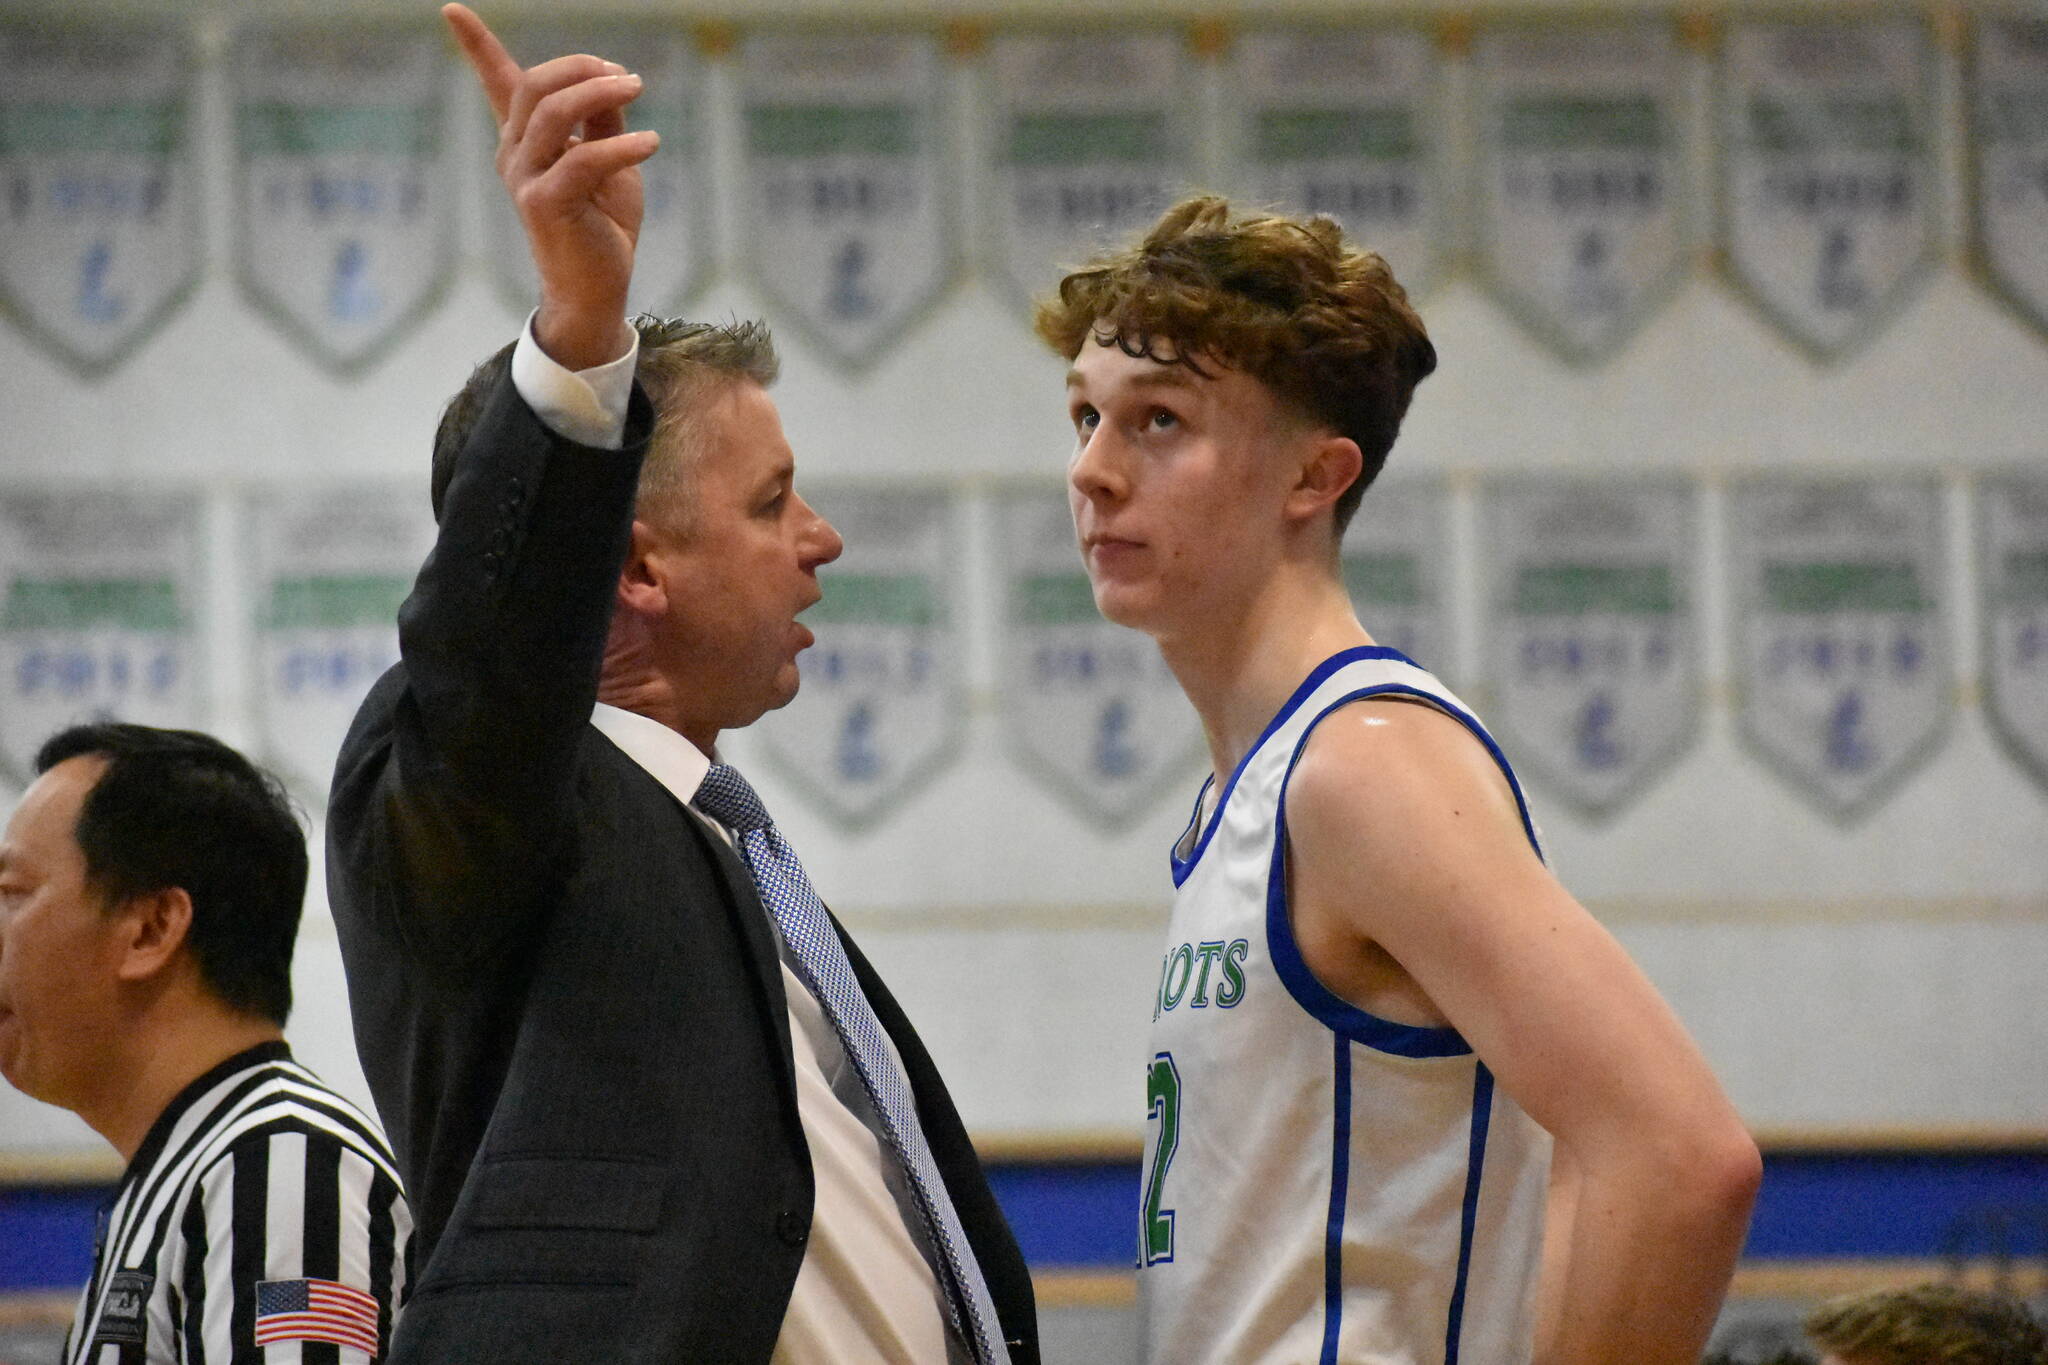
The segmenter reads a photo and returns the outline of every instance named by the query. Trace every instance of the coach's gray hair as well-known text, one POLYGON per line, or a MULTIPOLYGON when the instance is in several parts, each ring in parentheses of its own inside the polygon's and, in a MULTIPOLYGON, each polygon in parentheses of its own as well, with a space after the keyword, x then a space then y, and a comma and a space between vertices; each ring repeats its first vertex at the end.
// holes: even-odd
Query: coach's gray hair
MULTIPOLYGON (((640 340, 636 374, 654 408, 657 420, 641 475, 637 505, 644 509, 660 501, 676 502, 688 526, 688 485, 703 441, 697 418, 725 385, 744 381, 768 387, 779 374, 779 362, 766 324, 755 320, 716 324, 642 315, 631 320, 640 340)), ((445 409, 435 438, 430 494, 436 520, 457 460, 488 399, 509 373, 514 344, 508 344, 476 368, 445 409)))
POLYGON ((641 315, 632 320, 641 342, 636 374, 656 412, 655 424, 640 477, 636 506, 643 511, 661 504, 675 509, 686 531, 694 519, 693 500, 687 496, 703 446, 702 412, 729 385, 745 381, 767 388, 779 377, 779 363, 767 325, 757 320, 715 324, 641 315))

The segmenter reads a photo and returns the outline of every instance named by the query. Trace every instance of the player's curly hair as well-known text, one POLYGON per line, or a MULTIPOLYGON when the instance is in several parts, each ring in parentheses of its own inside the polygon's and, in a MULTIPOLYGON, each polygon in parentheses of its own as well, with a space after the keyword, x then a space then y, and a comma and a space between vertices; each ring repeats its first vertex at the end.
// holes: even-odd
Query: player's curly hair
POLYGON ((1067 275, 1035 311, 1035 331, 1048 346, 1070 361, 1088 341, 1205 374, 1203 360, 1248 373, 1315 422, 1357 442, 1365 461, 1360 474, 1335 505, 1336 527, 1341 535, 1365 490, 1381 470, 1417 384, 1435 369, 1437 355, 1418 316, 1381 256, 1348 245, 1337 222, 1324 216, 1300 221, 1270 214, 1233 218, 1227 200, 1209 196, 1188 199, 1170 208, 1137 246, 1099 258, 1067 275))
POLYGON ((2048 1360, 2048 1333, 2017 1300, 1943 1284, 1925 1284, 1908 1288, 1847 1296, 1821 1304, 1805 1321, 1805 1332, 1822 1348, 1857 1365, 2041 1365, 2048 1360))

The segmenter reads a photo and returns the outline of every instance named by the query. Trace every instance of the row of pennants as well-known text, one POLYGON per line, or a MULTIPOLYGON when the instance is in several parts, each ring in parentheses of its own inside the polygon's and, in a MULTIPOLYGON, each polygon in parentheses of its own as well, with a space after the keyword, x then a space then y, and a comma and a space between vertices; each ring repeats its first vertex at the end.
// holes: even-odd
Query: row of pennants
MULTIPOLYGON (((1702 138, 1714 147, 1717 255, 1734 284, 1796 344, 1823 362, 1849 354, 1896 312, 1940 258, 1943 196, 1966 195, 1975 273, 2020 317, 2048 332, 2048 18, 1946 16, 1940 23, 1910 15, 1810 18, 1528 17, 1443 26, 1252 24, 997 31, 919 27, 694 27, 681 21, 509 27, 506 41, 524 61, 584 49, 623 61, 647 80, 633 122, 659 130, 633 302, 650 312, 680 311, 709 280, 712 197, 739 196, 741 267, 772 312, 849 371, 872 363, 958 281, 969 256, 1021 306, 1101 244, 1129 239, 1191 185, 1220 185, 1247 200, 1336 216, 1423 297, 1452 269, 1466 222, 1477 272, 1507 311, 1570 362, 1597 364, 1623 347, 1697 262, 1689 155, 1702 138), (714 170, 712 92, 725 90, 739 151, 728 184, 714 170), (1712 114, 1694 114, 1687 71, 1701 49, 1714 61, 1712 114), (1956 116, 1964 122, 1965 184, 1945 186, 1941 149, 1956 116), (1941 55, 1954 48, 1965 76, 1959 111, 1946 111, 1941 55), (973 119, 952 118, 951 76, 974 80, 973 119), (1469 72, 1467 117, 1450 109, 1453 64, 1469 72), (1445 130, 1469 125, 1474 145, 1453 150, 1445 130), (1203 88, 1221 89, 1221 116, 1204 111, 1203 88), (962 228, 971 195, 982 226, 962 228)), ((432 27, 281 21, 241 25, 221 65, 232 123, 234 268, 251 301, 332 371, 360 373, 429 313, 454 273, 458 191, 484 188, 487 169, 453 164, 450 116, 474 115, 480 103, 432 27)), ((198 42, 187 28, 43 22, 0 22, 0 306, 51 351, 89 375, 113 367, 158 328, 193 288, 203 262, 198 42)), ((492 185, 485 256, 506 299, 523 310, 535 288, 515 217, 492 185)))
MULTIPOLYGON (((2048 474, 1981 475, 1969 485, 1975 583, 1953 582, 1948 490, 1935 475, 1859 477, 1737 479, 1712 499, 1695 480, 1583 474, 1485 479, 1473 493, 1480 649, 1466 680, 1453 667, 1452 484, 1440 479, 1392 478, 1371 490, 1346 541, 1343 568, 1361 617, 1375 637, 1472 690, 1514 761, 1541 793, 1597 820, 1624 810, 1699 740, 1710 675, 1729 677, 1746 747, 1832 818, 1850 823, 1878 805, 1942 744, 1962 691, 1954 640, 1974 628, 1985 717, 2014 761, 2048 790, 2048 474), (1704 573, 1725 586, 1728 659, 1706 658, 1704 573), (1722 562, 1702 568, 1705 525, 1718 518, 1722 562)), ((997 713, 1013 757, 1097 827, 1118 827, 1191 787, 1207 751, 1197 722, 1149 639, 1101 619, 1079 562, 1063 489, 836 484, 809 491, 846 538, 845 556, 824 572, 798 701, 758 723, 753 743, 820 812, 856 830, 880 820, 958 756, 971 708, 964 623, 970 610, 995 612, 997 713), (978 608, 963 598, 966 503, 987 496, 998 604, 978 608)), ((207 696, 199 623, 201 494, 0 490, 0 778, 23 781, 38 743, 60 726, 100 713, 169 726, 196 724, 207 696)), ((261 753, 313 802, 322 802, 335 753, 361 696, 397 655, 395 615, 434 531, 417 491, 380 484, 250 494, 234 550, 253 650, 250 678, 261 753)))

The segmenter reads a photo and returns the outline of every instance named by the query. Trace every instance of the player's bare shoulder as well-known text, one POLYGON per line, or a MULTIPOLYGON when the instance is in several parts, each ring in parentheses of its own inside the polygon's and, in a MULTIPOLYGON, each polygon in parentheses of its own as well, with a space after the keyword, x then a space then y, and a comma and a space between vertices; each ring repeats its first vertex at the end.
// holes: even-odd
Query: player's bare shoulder
POLYGON ((1533 848, 1514 792, 1481 735, 1439 707, 1418 702, 1367 699, 1333 710, 1310 734, 1285 795, 1291 919, 1306 961, 1329 988, 1364 1008, 1408 1023, 1434 1025, 1456 1017, 1453 979, 1502 935, 1516 908, 1545 901, 1556 886, 1533 848))
POLYGON ((1310 734, 1287 787, 1286 812, 1290 839, 1297 854, 1312 856, 1325 845, 1379 861, 1421 857, 1431 846, 1443 853, 1497 843, 1532 857, 1517 798, 1484 740, 1457 718, 1426 701, 1386 698, 1357 701, 1332 711, 1310 734))

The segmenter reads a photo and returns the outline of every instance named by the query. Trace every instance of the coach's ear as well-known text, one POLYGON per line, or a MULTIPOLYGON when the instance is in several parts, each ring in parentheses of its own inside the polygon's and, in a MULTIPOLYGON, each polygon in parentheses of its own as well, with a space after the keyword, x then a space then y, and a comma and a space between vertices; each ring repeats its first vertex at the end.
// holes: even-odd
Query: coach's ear
POLYGON ((122 981, 141 982, 162 974, 189 939, 193 908, 189 894, 183 888, 171 887, 133 896, 114 911, 119 954, 117 976, 122 981))
POLYGON ((635 519, 631 526, 629 549, 622 567, 617 589, 617 604, 637 616, 651 618, 663 615, 667 609, 667 588, 656 562, 663 545, 657 531, 645 521, 635 519))
POLYGON ((1287 515, 1293 520, 1307 520, 1329 509, 1358 478, 1363 468, 1362 453, 1354 440, 1324 431, 1306 440, 1296 482, 1288 495, 1285 505, 1287 515))

